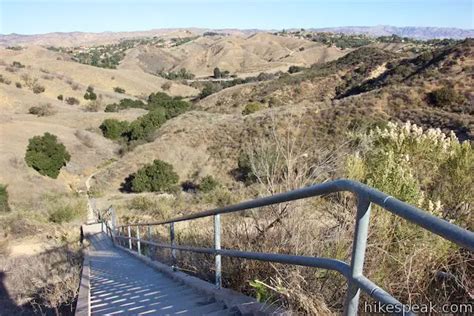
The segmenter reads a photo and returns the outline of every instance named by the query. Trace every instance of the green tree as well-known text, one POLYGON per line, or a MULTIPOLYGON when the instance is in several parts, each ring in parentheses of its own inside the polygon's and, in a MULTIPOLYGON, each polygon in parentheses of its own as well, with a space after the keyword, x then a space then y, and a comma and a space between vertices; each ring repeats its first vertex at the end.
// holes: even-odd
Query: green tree
POLYGON ((131 188, 133 192, 168 192, 172 190, 177 184, 179 180, 179 176, 173 171, 173 166, 163 161, 159 160, 154 160, 152 164, 144 166, 144 167, 137 171, 137 173, 133 175, 133 179, 131 183, 131 188))
POLYGON ((119 121, 115 119, 107 119, 102 122, 99 128, 100 128, 104 136, 104 137, 115 140, 119 138, 125 133, 128 131, 129 127, 129 123, 126 121, 119 121))
POLYGON ((29 144, 26 151, 25 160, 28 166, 33 168, 41 174, 55 179, 59 174, 60 170, 71 158, 64 145, 58 141, 56 136, 47 132, 42 136, 35 136, 29 140, 29 144))
POLYGON ((213 74, 214 78, 218 79, 222 77, 222 74, 219 68, 217 66, 215 69, 214 67, 213 74))

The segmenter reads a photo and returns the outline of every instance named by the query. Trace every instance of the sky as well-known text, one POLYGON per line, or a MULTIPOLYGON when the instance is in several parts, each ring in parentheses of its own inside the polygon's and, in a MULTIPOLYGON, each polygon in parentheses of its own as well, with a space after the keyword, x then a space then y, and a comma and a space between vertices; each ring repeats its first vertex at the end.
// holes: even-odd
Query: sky
POLYGON ((96 1, 84 0, 0 0, 0 34, 16 33, 21 34, 39 34, 51 32, 70 32, 74 31, 91 32, 118 31, 135 31, 162 28, 192 27, 215 28, 265 29, 312 28, 344 26, 367 26, 380 25, 454 27, 468 29, 473 29, 473 0, 286 0, 239 0, 100 0, 96 1))

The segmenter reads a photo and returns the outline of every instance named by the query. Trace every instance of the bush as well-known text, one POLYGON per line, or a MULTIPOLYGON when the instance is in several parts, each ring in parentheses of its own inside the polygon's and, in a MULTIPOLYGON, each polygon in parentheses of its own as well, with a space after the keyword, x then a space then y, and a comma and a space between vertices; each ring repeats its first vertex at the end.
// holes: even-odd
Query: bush
POLYGON ((171 82, 164 82, 166 83, 162 84, 161 88, 166 91, 168 91, 171 87, 172 86, 171 82))
POLYGON ((154 160, 152 164, 144 166, 144 167, 137 171, 137 173, 133 175, 133 179, 131 183, 131 188, 133 192, 170 192, 175 187, 179 180, 178 176, 173 170, 172 165, 160 160, 154 160))
POLYGON ((70 206, 68 205, 64 205, 66 206, 60 206, 57 208, 49 212, 49 216, 48 219, 49 221, 54 223, 61 224, 65 222, 69 222, 73 220, 76 216, 77 214, 75 210, 70 206))
MULTIPOLYGON (((403 201, 419 206, 429 213, 466 228, 472 228, 472 221, 468 209, 474 195, 474 152, 469 142, 460 143, 453 134, 448 137, 440 131, 432 129, 424 131, 419 127, 409 123, 402 125, 389 123, 385 129, 376 128, 357 140, 363 150, 349 157, 347 176, 364 182, 403 201)), ((399 283, 391 290, 399 296, 407 297, 415 287, 421 293, 430 293, 437 287, 432 282, 433 272, 440 271, 451 274, 453 278, 463 280, 462 271, 465 259, 458 252, 458 248, 448 241, 440 238, 415 225, 376 207, 374 211, 374 219, 371 233, 378 246, 369 250, 368 257, 379 259, 366 269, 371 271, 369 277, 382 286, 399 283), (405 274, 408 268, 411 275, 405 274)), ((446 293, 454 293, 457 286, 452 286, 446 293)))
POLYGON ((120 100, 119 104, 115 103, 111 104, 108 104, 105 109, 105 112, 117 112, 120 110, 130 108, 141 108, 145 109, 146 108, 146 104, 139 100, 134 100, 127 98, 120 100))
POLYGON ((9 204, 8 200, 8 196, 7 185, 0 184, 0 212, 7 212, 11 210, 9 204))
POLYGON ((291 74, 299 72, 303 70, 305 68, 298 66, 290 66, 288 72, 291 74))
POLYGON ((125 133, 128 131, 129 127, 129 123, 126 121, 119 121, 115 119, 107 119, 103 121, 103 123, 98 127, 100 128, 102 132, 104 137, 115 140, 119 138, 125 133))
POLYGON ((38 84, 36 84, 32 87, 34 88, 32 89, 35 94, 39 94, 44 92, 45 91, 45 87, 38 84))
POLYGON ((199 190, 205 193, 207 193, 212 191, 219 186, 219 182, 216 180, 211 176, 207 176, 202 179, 200 184, 199 186, 199 190))
POLYGON ((16 88, 22 89, 20 88, 22 88, 22 84, 20 82, 16 82, 15 84, 16 88))
POLYGON ((61 101, 63 101, 64 98, 62 94, 61 94, 57 96, 57 99, 61 101))
POLYGON ((124 89, 120 87, 114 87, 113 90, 117 93, 125 94, 124 93, 126 92, 125 89, 124 89))
POLYGON ((129 130, 127 134, 129 141, 134 140, 138 140, 147 138, 149 136, 166 121, 166 111, 162 108, 158 108, 151 111, 147 114, 139 118, 131 123, 129 130))
POLYGON ((464 104, 464 98, 459 94, 451 87, 444 87, 433 91, 428 94, 428 98, 429 102, 435 106, 440 107, 450 107, 454 105, 464 104))
POLYGON ((37 117, 50 116, 56 113, 50 104, 46 104, 44 105, 38 106, 34 106, 29 109, 29 113, 35 115, 39 116, 37 117))
POLYGON ((242 115, 248 115, 254 113, 258 111, 262 108, 260 103, 254 102, 247 104, 242 112, 242 115))
POLYGON ((97 99, 97 95, 95 94, 94 89, 92 86, 89 86, 87 89, 85 94, 84 95, 84 99, 89 100, 95 100, 97 99))
POLYGON ((199 95, 199 98, 202 99, 208 96, 221 90, 223 88, 218 84, 216 84, 208 82, 208 84, 207 82, 199 95))
POLYGON ((59 143, 56 136, 46 132, 43 136, 36 136, 30 139, 25 156, 25 160, 28 166, 33 168, 41 174, 55 179, 59 174, 60 169, 71 159, 70 155, 63 144, 59 143))
POLYGON ((67 104, 72 105, 76 105, 80 104, 80 101, 77 99, 73 97, 67 97, 69 98, 65 98, 67 99, 65 100, 67 104))

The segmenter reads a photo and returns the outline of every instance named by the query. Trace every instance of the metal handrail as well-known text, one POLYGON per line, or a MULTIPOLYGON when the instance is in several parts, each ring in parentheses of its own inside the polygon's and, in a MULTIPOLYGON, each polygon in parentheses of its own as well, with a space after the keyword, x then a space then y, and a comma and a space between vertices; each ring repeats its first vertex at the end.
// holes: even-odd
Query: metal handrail
POLYGON ((357 315, 360 290, 364 291, 376 300, 385 304, 391 304, 396 314, 411 315, 410 307, 404 305, 363 275, 363 268, 368 232, 371 203, 378 205, 384 209, 452 242, 474 252, 474 233, 446 221, 386 194, 356 181, 341 179, 249 201, 225 207, 205 211, 164 221, 116 226, 112 223, 110 234, 112 239, 128 240, 128 248, 132 249, 132 241, 137 242, 137 251, 141 255, 141 243, 172 250, 172 260, 176 263, 176 250, 211 254, 215 255, 216 271, 216 286, 221 288, 221 256, 267 261, 327 269, 337 271, 348 280, 348 288, 344 305, 344 315, 357 315), (333 193, 342 191, 352 192, 357 198, 357 209, 352 254, 350 264, 336 259, 269 253, 246 252, 237 250, 221 249, 220 240, 221 232, 220 215, 240 211, 333 193), (201 218, 214 216, 214 248, 204 248, 176 245, 174 235, 174 223, 201 218), (170 245, 151 241, 151 226, 170 224, 170 245), (140 238, 140 227, 148 226, 149 241, 140 238), (137 227, 137 237, 131 237, 131 226, 137 227), (120 232, 127 227, 128 236, 124 236, 120 232))

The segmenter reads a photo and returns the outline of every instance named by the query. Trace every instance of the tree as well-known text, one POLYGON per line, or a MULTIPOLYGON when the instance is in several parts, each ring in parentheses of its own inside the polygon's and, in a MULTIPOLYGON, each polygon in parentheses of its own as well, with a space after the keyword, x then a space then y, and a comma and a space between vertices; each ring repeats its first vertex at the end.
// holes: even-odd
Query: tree
POLYGON ((163 161, 159 160, 154 160, 152 164, 144 166, 144 167, 137 171, 137 173, 133 175, 133 179, 131 183, 131 188, 133 192, 169 192, 175 187, 179 180, 179 176, 173 171, 173 166, 163 161))
POLYGON ((60 170, 71 158, 64 145, 57 140, 57 136, 56 136, 47 132, 42 136, 35 136, 29 140, 29 144, 26 151, 25 160, 28 166, 33 168, 41 174, 55 179, 59 174, 60 170))
POLYGON ((222 77, 222 74, 219 68, 217 66, 215 69, 214 67, 213 75, 214 73, 214 78, 218 79, 222 77))
POLYGON ((103 121, 103 122, 99 127, 103 133, 104 137, 115 140, 121 137, 124 133, 128 131, 129 127, 129 125, 127 121, 119 121, 115 119, 107 119, 103 121))
POLYGON ((299 72, 303 70, 303 67, 295 66, 290 66, 288 72, 291 74, 299 72))

